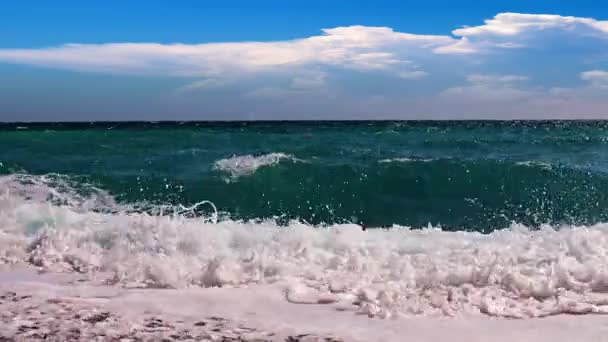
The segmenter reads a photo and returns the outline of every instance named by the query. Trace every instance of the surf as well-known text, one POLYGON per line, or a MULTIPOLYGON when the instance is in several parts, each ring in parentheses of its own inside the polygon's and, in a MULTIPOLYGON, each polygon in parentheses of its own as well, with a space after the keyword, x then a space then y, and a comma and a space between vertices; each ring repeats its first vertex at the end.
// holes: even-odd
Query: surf
POLYGON ((6 264, 27 263, 45 271, 80 273, 89 277, 104 277, 107 283, 132 288, 244 287, 256 284, 274 285, 285 290, 285 300, 296 302, 348 302, 353 311, 376 317, 485 315, 516 318, 543 317, 565 313, 592 314, 608 314, 608 248, 608 224, 602 223, 586 226, 543 226, 535 231, 514 222, 509 228, 485 234, 474 232, 447 232, 432 226, 421 229, 396 225, 388 229, 369 229, 364 231, 357 224, 336 224, 315 227, 295 220, 283 228, 272 221, 251 222, 228 220, 212 221, 176 214, 154 215, 144 212, 116 211, 111 213, 96 211, 94 207, 82 207, 82 200, 65 193, 70 200, 62 204, 49 202, 44 195, 53 190, 43 183, 23 183, 6 176, 2 178, 2 194, 0 198, 0 262, 6 264))

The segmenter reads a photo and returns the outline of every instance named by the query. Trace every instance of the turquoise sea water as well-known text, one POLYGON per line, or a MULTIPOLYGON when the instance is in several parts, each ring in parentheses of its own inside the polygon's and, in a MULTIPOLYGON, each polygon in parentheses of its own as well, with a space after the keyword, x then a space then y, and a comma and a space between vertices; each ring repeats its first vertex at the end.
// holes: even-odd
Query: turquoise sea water
MULTIPOLYGON (((450 230, 474 230, 486 232, 509 226, 513 222, 534 226, 542 224, 589 224, 608 221, 608 122, 328 122, 192 123, 91 123, 69 124, 0 124, 0 174, 46 175, 66 181, 85 196, 92 186, 109 192, 119 203, 150 211, 163 205, 191 205, 206 199, 213 202, 224 218, 251 220, 275 218, 280 222, 295 219, 314 224, 354 222, 371 227, 399 225, 415 227, 438 226, 450 230)), ((207 215, 209 206, 201 206, 198 215, 207 215)))

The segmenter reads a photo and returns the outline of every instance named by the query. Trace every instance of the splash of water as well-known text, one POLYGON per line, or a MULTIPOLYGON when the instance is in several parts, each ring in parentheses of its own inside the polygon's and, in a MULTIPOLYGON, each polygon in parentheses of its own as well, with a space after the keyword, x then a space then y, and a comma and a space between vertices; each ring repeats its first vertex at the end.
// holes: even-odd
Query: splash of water
POLYGON ((90 208, 106 202, 84 202, 66 192, 58 193, 68 200, 63 206, 48 202, 48 194, 58 191, 40 178, 28 183, 10 176, 0 178, 0 263, 26 262, 50 271, 77 272, 91 275, 110 274, 109 282, 126 286, 183 288, 193 286, 244 286, 254 284, 285 284, 286 299, 297 303, 343 301, 353 304, 354 309, 369 315, 387 318, 395 316, 481 314, 505 317, 539 317, 564 313, 608 313, 608 224, 583 227, 544 227, 536 232, 515 223, 510 228, 486 235, 467 232, 446 232, 432 228, 418 230, 402 227, 362 231, 358 225, 348 224, 319 227, 293 222, 287 227, 279 227, 273 222, 248 223, 228 220, 217 222, 175 214, 165 216, 123 211, 108 213, 94 211, 90 208))
POLYGON ((271 153, 258 156, 249 155, 233 156, 234 157, 219 160, 214 163, 214 169, 220 171, 229 173, 233 178, 249 175, 254 173, 261 167, 275 165, 285 160, 297 161, 296 157, 283 153, 271 153))

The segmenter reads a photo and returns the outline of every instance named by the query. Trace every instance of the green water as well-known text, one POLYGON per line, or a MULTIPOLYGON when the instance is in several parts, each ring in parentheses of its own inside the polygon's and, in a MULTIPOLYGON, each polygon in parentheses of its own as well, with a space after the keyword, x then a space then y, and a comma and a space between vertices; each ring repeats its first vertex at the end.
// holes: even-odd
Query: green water
POLYGON ((588 224, 608 221, 608 122, 278 122, 274 123, 116 123, 74 124, 0 124, 0 173, 6 175, 17 173, 36 175, 53 174, 67 176, 78 189, 78 184, 92 184, 111 193, 119 203, 140 203, 143 207, 164 204, 192 204, 202 200, 210 200, 228 217, 235 219, 297 219, 316 224, 354 222, 375 227, 395 224, 418 227, 434 224, 450 230, 465 229, 487 231, 508 226, 512 221, 534 226, 542 224, 588 224), (232 169, 215 165, 222 160, 218 165, 232 165, 232 169))

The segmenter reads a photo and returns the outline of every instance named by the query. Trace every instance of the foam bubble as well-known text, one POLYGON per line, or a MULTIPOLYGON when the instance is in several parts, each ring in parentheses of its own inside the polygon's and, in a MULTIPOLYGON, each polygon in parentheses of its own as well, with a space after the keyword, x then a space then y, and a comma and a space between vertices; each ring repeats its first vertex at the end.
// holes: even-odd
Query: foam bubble
POLYGON ((287 160, 297 161, 297 159, 290 155, 283 153, 271 153, 258 156, 249 155, 233 156, 234 157, 219 160, 214 163, 214 169, 225 172, 230 173, 232 177, 238 177, 252 174, 261 167, 275 165, 282 161, 287 160))
MULTIPOLYGON (((17 187, 9 177, 0 178, 0 263, 28 262, 48 271, 77 272, 94 276, 109 274, 107 281, 123 286, 172 288, 276 284, 285 289, 285 299, 295 303, 335 303, 370 316, 385 318, 418 315, 451 316, 477 314, 516 318, 539 317, 564 313, 608 314, 608 224, 555 228, 546 226, 534 231, 518 224, 487 235, 469 232, 446 232, 433 228, 414 230, 404 227, 362 230, 358 225, 346 224, 318 228, 293 221, 288 227, 279 227, 273 222, 249 223, 226 220, 215 224, 177 215, 161 216, 129 212, 103 213, 84 210, 80 207, 54 205, 41 198, 7 190, 7 185, 17 187)), ((29 193, 45 192, 45 185, 28 184, 29 193)))

